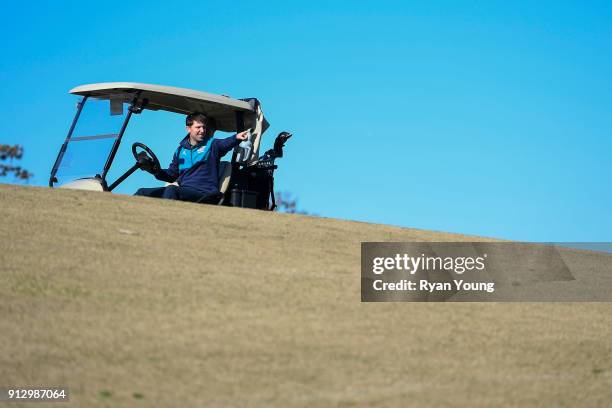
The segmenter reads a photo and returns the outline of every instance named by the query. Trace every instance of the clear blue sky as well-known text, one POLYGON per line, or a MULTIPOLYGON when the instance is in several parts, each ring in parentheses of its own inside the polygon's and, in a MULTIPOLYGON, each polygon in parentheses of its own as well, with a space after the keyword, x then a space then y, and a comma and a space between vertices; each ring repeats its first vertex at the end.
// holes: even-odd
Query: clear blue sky
MULTIPOLYGON (((350 2, 200 2, 22 2, 4 5, 0 18, 1 49, 0 54, 0 143, 22 144, 27 150, 22 164, 37 175, 31 184, 44 185, 73 115, 76 98, 66 91, 79 84, 114 81, 131 81, 185 87, 238 97, 258 97, 272 125, 263 144, 266 149, 281 129, 294 132, 276 176, 277 189, 296 193, 301 208, 322 216, 529 241, 612 241, 612 140, 612 6, 610 2, 508 1, 350 2)), ((129 130, 115 165, 116 173, 132 164, 129 146, 135 139, 148 143, 166 165, 184 132, 182 116, 153 113, 129 130)), ((119 191, 130 194, 138 187, 158 184, 150 175, 138 174, 119 191)))

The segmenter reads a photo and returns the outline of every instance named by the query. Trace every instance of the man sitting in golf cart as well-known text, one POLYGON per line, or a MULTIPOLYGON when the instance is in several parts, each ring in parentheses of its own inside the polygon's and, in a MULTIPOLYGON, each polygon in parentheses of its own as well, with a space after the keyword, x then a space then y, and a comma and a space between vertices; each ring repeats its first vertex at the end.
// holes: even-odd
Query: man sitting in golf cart
POLYGON ((172 183, 177 181, 178 185, 169 185, 165 187, 153 188, 140 188, 135 195, 195 202, 214 203, 218 202, 222 197, 218 187, 220 159, 247 138, 248 131, 241 132, 233 136, 223 139, 214 139, 213 136, 216 129, 214 120, 200 113, 191 113, 186 118, 186 129, 188 133, 180 143, 174 154, 169 168, 165 169, 156 168, 145 153, 138 157, 142 169, 151 173, 159 180, 172 183))

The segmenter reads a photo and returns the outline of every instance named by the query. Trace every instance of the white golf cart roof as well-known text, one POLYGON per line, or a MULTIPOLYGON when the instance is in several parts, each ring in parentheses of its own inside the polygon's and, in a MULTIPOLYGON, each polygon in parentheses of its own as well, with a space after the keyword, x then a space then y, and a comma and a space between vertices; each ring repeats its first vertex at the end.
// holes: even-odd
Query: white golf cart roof
MULTIPOLYGON (((257 109, 255 99, 242 100, 189 89, 158 85, 128 82, 109 82, 103 83, 81 85, 70 90, 70 94, 93 97, 99 99, 121 100, 125 102, 131 102, 136 95, 142 100, 147 99, 145 110, 161 110, 184 114, 195 112, 200 112, 215 119, 218 129, 222 131, 237 131, 236 112, 256 113, 257 109)), ((264 118, 264 131, 268 125, 264 118)))

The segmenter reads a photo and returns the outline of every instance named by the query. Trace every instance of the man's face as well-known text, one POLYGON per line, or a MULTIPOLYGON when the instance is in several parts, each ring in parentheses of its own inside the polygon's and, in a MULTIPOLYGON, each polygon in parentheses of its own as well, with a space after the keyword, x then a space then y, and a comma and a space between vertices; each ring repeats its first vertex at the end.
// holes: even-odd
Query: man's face
POLYGON ((194 121, 191 126, 187 126, 186 128, 189 134, 190 144, 195 145, 203 141, 205 137, 206 131, 206 125, 198 121, 194 121))

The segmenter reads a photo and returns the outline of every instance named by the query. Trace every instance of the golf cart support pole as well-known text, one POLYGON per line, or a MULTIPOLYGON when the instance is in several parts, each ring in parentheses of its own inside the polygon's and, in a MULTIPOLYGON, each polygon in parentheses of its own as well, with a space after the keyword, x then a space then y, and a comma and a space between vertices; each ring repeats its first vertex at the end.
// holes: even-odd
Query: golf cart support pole
POLYGON ((59 152, 55 162, 52 169, 49 181, 49 187, 53 188, 53 183, 57 181, 55 176, 57 172, 59 164, 66 150, 68 142, 72 136, 74 129, 82 111, 88 96, 84 96, 82 100, 78 104, 77 111, 70 127, 66 138, 59 152))
MULTIPOLYGON (((238 186, 236 182, 236 175, 239 169, 239 163, 237 163, 237 151, 238 150, 234 149, 232 155, 231 163, 232 169, 231 177, 228 191, 231 191, 232 188, 237 188, 238 186)), ((244 131, 244 112, 237 111, 235 112, 236 122, 236 133, 240 133, 240 132, 244 131)))
MULTIPOLYGON (((244 127, 244 112, 238 111, 235 112, 236 122, 236 133, 239 133, 245 130, 244 127)), ((232 170, 236 169, 238 166, 236 162, 237 156, 237 152, 235 148, 232 155, 231 163, 233 167, 234 166, 235 166, 232 170)))
MULTIPOLYGON (((240 163, 237 162, 238 156, 237 148, 233 149, 232 157, 230 162, 231 170, 231 174, 228 187, 224 194, 223 202, 225 202, 230 206, 234 206, 233 199, 233 192, 242 189, 241 182, 242 177, 239 175, 240 171, 240 163)), ((244 112, 240 111, 235 111, 236 134, 245 130, 244 117, 244 112)))
POLYGON ((123 135, 131 117, 133 112, 140 113, 142 109, 136 108, 136 104, 138 100, 139 94, 133 100, 131 106, 128 108, 128 112, 118 136, 114 143, 110 154, 104 166, 102 175, 101 176, 102 181, 106 186, 106 176, 108 172, 116 154, 121 142, 123 135))

